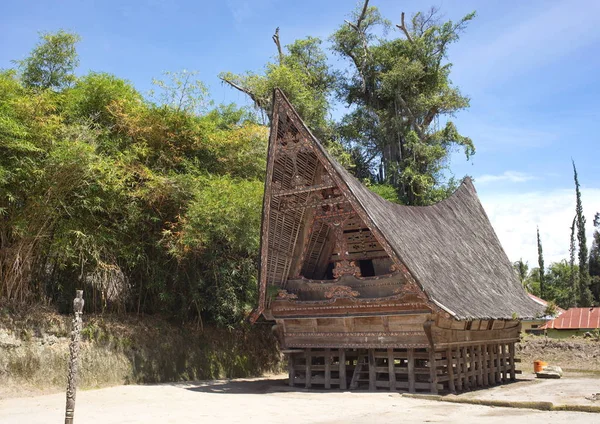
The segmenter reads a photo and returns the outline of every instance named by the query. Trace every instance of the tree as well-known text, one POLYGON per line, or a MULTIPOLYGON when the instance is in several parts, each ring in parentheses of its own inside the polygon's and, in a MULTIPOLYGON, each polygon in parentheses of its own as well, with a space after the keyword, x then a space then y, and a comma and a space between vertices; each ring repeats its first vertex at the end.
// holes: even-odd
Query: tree
POLYGON ((542 244, 540 239, 539 226, 537 229, 537 236, 538 258, 539 273, 540 291, 540 297, 545 298, 546 293, 545 292, 545 272, 543 254, 542 244))
POLYGON ((575 306, 577 303, 580 296, 579 295, 580 290, 578 282, 578 274, 574 272, 575 268, 575 258, 576 252, 575 235, 577 224, 577 215, 573 219, 572 225, 570 228, 571 231, 570 236, 570 243, 569 252, 570 256, 569 260, 569 264, 571 268, 570 279, 570 283, 572 298, 569 302, 571 306, 575 306))
POLYGON ((26 87, 42 89, 52 89, 59 90, 72 84, 76 80, 73 72, 78 65, 79 61, 75 46, 80 40, 80 36, 76 34, 67 32, 62 29, 55 33, 41 33, 41 40, 38 44, 30 53, 29 57, 21 61, 15 61, 21 69, 21 76, 23 83, 26 87))
POLYGON ((527 278, 528 272, 528 264, 525 262, 523 262, 522 257, 520 260, 513 263, 513 267, 517 273, 518 276, 521 283, 523 286, 527 278))
POLYGON ((579 298, 578 300, 579 306, 592 306, 592 295, 589 287, 590 283, 588 260, 588 251, 585 230, 586 219, 583 213, 579 181, 577 172, 574 161, 573 162, 574 179, 576 192, 576 218, 577 230, 579 269, 579 298))
POLYGON ((234 74, 229 72, 223 72, 219 76, 225 83, 249 96, 257 107, 270 119, 272 104, 272 93, 275 88, 281 88, 307 124, 316 135, 326 141, 331 139, 332 126, 328 118, 330 106, 329 99, 334 87, 334 77, 329 68, 326 56, 320 46, 322 42, 319 38, 311 37, 297 40, 283 49, 280 42, 278 27, 273 37, 278 53, 276 63, 270 62, 265 66, 264 74, 249 72, 243 75, 234 74))
POLYGON ((460 134, 450 119, 440 126, 440 121, 469 106, 469 99, 450 83, 451 64, 447 60, 448 47, 457 40, 475 13, 470 13, 457 22, 440 22, 437 8, 424 13, 416 13, 407 25, 403 12, 398 29, 402 37, 381 40, 377 35, 382 28, 386 32, 391 24, 382 17, 376 7, 369 7, 368 0, 352 14, 352 22, 347 21, 332 36, 333 49, 341 58, 349 61, 352 67, 349 77, 340 77, 337 89, 338 97, 354 110, 343 118, 340 130, 345 143, 361 152, 365 161, 373 168, 380 164, 379 179, 397 188, 399 196, 404 203, 414 205, 428 204, 446 197, 455 185, 452 179, 444 183, 444 173, 447 169, 449 152, 456 146, 463 148, 468 159, 475 151, 472 140, 460 134))
POLYGON ((593 239, 589 257, 589 272, 591 279, 591 289, 595 299, 596 304, 600 304, 600 213, 596 213, 593 223, 595 230, 593 234, 593 239))

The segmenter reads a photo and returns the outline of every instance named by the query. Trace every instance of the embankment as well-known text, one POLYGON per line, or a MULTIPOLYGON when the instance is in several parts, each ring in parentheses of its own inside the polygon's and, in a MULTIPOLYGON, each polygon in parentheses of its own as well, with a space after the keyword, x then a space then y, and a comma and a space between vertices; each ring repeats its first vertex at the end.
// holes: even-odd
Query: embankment
MULTIPOLYGON (((257 376, 279 370, 280 356, 269 325, 244 325, 232 330, 207 327, 202 329, 190 324, 176 324, 156 316, 84 315, 80 359, 79 388, 86 389, 122 384, 153 383, 208 379, 257 376)), ((0 307, 0 398, 4 397, 46 393, 63 390, 66 386, 66 374, 71 324, 71 318, 42 307, 22 308, 0 307)))

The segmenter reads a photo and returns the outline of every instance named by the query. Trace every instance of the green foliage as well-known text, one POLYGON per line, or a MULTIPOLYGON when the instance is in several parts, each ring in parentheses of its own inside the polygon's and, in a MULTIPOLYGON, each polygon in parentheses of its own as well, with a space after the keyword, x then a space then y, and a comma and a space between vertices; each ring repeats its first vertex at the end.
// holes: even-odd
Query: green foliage
POLYGON ((586 219, 583 212, 580 189, 576 167, 574 161, 573 164, 574 178, 576 193, 576 216, 575 220, 577 230, 579 269, 578 306, 592 306, 592 294, 590 290, 590 281, 588 261, 588 251, 585 230, 586 219))
POLYGON ((593 235, 593 239, 589 257, 589 272, 591 279, 590 287, 593 294, 596 304, 600 304, 600 213, 596 213, 593 223, 595 229, 593 235))
POLYGON ((400 200, 398 198, 397 192, 393 186, 384 184, 369 184, 369 180, 365 181, 368 188, 383 198, 391 202, 396 203, 400 203, 400 200))
POLYGON ((352 71, 348 77, 340 76, 337 88, 338 96, 355 109, 343 118, 340 131, 344 142, 362 153, 363 161, 372 167, 380 160, 382 172, 377 177, 396 188, 403 203, 416 205, 433 203, 447 197, 455 183, 445 180, 444 173, 448 168, 448 155, 455 146, 463 148, 468 159, 475 151, 473 143, 469 138, 461 135, 450 120, 439 126, 439 120, 452 116, 455 112, 468 107, 469 101, 450 81, 451 64, 447 62, 447 48, 456 42, 469 21, 475 16, 473 12, 457 22, 440 22, 435 9, 415 15, 407 27, 403 18, 400 26, 401 38, 381 38, 376 34, 389 31, 390 23, 382 17, 376 7, 357 8, 352 17, 352 23, 344 23, 332 36, 333 50, 343 59, 350 63, 352 71))
POLYGON ((522 257, 520 260, 513 263, 513 267, 517 273, 518 276, 520 281, 524 286, 525 288, 525 282, 527 278, 528 272, 529 267, 527 263, 523 262, 522 257))
POLYGON ((537 229, 537 237, 538 259, 538 263, 539 267, 538 269, 540 289, 540 297, 545 298, 546 295, 545 272, 542 243, 540 238, 539 227, 537 229))
POLYGON ((80 41, 80 37, 76 34, 67 32, 62 29, 55 33, 41 33, 41 40, 26 59, 17 62, 21 70, 22 74, 21 78, 25 87, 44 89, 54 89, 58 90, 67 87, 75 81, 75 77, 73 73, 79 62, 75 45, 80 41))
MULTIPOLYGON (((0 220, 0 299, 53 301, 65 311, 70 310, 74 288, 84 288, 88 312, 116 311, 163 312, 182 320, 208 321, 230 327, 245 318, 256 294, 259 229, 268 130, 257 123, 252 113, 230 104, 210 109, 203 83, 196 81, 193 72, 172 73, 167 81, 155 81, 160 89, 151 102, 143 98, 128 82, 108 74, 90 72, 71 87, 68 75, 52 74, 52 90, 30 90, 31 81, 18 77, 14 70, 0 72, 0 220)), ((38 46, 35 55, 52 54, 51 50, 38 46)))

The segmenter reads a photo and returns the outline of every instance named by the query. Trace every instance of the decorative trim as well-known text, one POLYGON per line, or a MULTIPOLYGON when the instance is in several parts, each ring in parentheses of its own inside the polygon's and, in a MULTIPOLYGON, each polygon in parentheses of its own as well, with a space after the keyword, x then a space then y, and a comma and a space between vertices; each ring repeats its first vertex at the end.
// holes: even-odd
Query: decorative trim
POLYGON ((360 294, 358 291, 352 290, 352 288, 348 286, 343 286, 334 286, 329 288, 324 294, 325 298, 330 299, 355 298, 359 296, 360 294))

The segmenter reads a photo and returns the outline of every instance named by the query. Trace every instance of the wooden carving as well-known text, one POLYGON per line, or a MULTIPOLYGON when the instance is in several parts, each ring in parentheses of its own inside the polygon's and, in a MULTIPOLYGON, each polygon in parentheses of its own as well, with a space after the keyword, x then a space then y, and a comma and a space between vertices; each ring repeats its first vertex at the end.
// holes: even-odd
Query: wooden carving
POLYGON ((74 308, 73 329, 71 333, 71 341, 69 347, 70 354, 68 372, 67 378, 68 382, 66 396, 66 407, 65 424, 73 424, 75 404, 78 367, 78 362, 80 335, 82 323, 81 317, 84 305, 83 294, 83 290, 76 290, 76 297, 73 302, 74 308))
POLYGON ((354 298, 359 296, 359 292, 354 290, 348 286, 343 286, 334 286, 325 292, 324 296, 328 299, 337 299, 350 298, 354 298))

